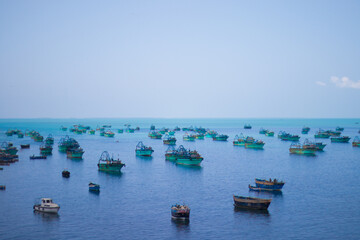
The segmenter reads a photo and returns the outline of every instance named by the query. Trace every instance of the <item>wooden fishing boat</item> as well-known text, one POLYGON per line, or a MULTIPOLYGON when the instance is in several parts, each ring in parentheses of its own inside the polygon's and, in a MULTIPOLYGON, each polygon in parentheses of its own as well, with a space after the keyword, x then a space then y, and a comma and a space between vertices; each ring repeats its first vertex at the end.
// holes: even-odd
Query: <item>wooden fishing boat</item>
POLYGON ((115 134, 114 132, 113 134, 113 132, 109 130, 105 132, 104 135, 106 137, 108 137, 113 138, 115 134))
POLYGON ((18 151, 18 149, 11 144, 13 143, 7 142, 3 142, 0 147, 0 152, 12 155, 16 155, 16 154, 18 151))
POLYGON ((352 144, 353 147, 360 147, 360 140, 358 136, 356 136, 353 141, 352 144))
POLYGON ((336 127, 336 131, 339 132, 345 131, 344 130, 344 128, 342 127, 338 127, 340 126, 336 127))
POLYGON ((263 199, 259 198, 247 197, 233 195, 234 205, 236 207, 250 209, 264 210, 268 209, 269 206, 272 200, 273 199, 263 199))
POLYGON ((67 178, 71 177, 70 176, 70 172, 66 170, 63 170, 62 173, 62 177, 67 178))
POLYGON ((37 135, 33 136, 33 140, 36 142, 42 142, 44 138, 44 137, 39 134, 35 134, 37 135))
POLYGON ((67 127, 62 126, 59 128, 63 131, 67 131, 67 127))
POLYGON ((196 139, 203 140, 204 140, 205 135, 202 133, 198 133, 196 134, 195 135, 196 139))
POLYGON ((0 185, 0 190, 6 190, 6 186, 4 185, 0 185))
POLYGON ((274 136, 274 132, 272 131, 267 130, 267 133, 266 131, 265 136, 272 137, 274 136))
POLYGON ((281 191, 285 183, 286 182, 280 181, 279 181, 276 179, 272 180, 271 178, 268 180, 256 178, 255 179, 256 188, 259 188, 264 189, 270 191, 281 191))
POLYGON ((307 133, 311 130, 310 129, 309 127, 303 127, 302 130, 302 134, 309 134, 307 133))
POLYGON ((186 133, 183 137, 183 140, 186 141, 195 141, 196 137, 194 134, 190 134, 186 133))
POLYGON ((24 136, 25 135, 21 132, 18 132, 17 136, 19 137, 17 138, 23 138, 24 136))
POLYGON ((107 151, 104 151, 101 155, 98 164, 98 169, 99 171, 110 172, 120 173, 121 169, 121 168, 125 166, 125 164, 120 161, 122 160, 115 160, 111 157, 107 151))
POLYGON ((170 145, 166 151, 165 154, 165 158, 166 160, 175 162, 177 159, 177 153, 178 153, 176 149, 175 149, 173 145, 170 145))
POLYGON ((41 204, 37 204, 33 206, 33 208, 36 212, 37 211, 48 213, 58 213, 60 206, 57 204, 53 203, 52 199, 48 198, 42 198, 41 200, 41 204))
POLYGON ((53 145, 54 143, 54 139, 52 135, 53 134, 49 134, 47 138, 45 139, 45 143, 48 145, 53 145))
POLYGON ((213 137, 213 141, 227 141, 227 140, 229 136, 224 134, 219 134, 213 137))
POLYGON ((126 127, 126 132, 129 133, 134 133, 135 129, 128 127, 127 129, 126 127))
POLYGON ((203 157, 195 150, 194 149, 193 151, 185 149, 181 144, 178 149, 175 150, 173 146, 169 146, 168 150, 166 151, 165 156, 166 160, 173 161, 177 163, 175 164, 186 165, 195 166, 199 166, 203 160, 203 157))
POLYGON ((238 136, 237 134, 235 137, 233 141, 233 145, 236 146, 245 146, 245 142, 246 138, 244 137, 242 133, 238 136))
POLYGON ((266 134, 266 133, 268 130, 261 128, 260 127, 259 134, 266 134))
POLYGON ((70 149, 79 148, 80 146, 78 142, 73 138, 69 138, 69 136, 65 136, 65 138, 61 138, 58 144, 58 150, 65 153, 70 149))
POLYGON ((290 153, 294 154, 303 155, 315 155, 317 150, 315 146, 311 147, 309 146, 305 146, 305 148, 302 144, 298 143, 292 143, 289 149, 290 153))
POLYGON ((343 136, 339 137, 332 137, 330 138, 331 142, 338 143, 348 143, 351 138, 347 136, 343 136))
POLYGON ((283 141, 299 141, 300 137, 297 135, 295 135, 288 133, 280 131, 278 137, 279 138, 283 141))
POLYGON ((244 129, 251 129, 253 127, 249 124, 245 124, 244 127, 244 129))
POLYGON ((104 130, 100 130, 100 136, 104 136, 105 135, 105 131, 104 130))
POLYGON ((323 150, 325 147, 327 145, 321 142, 311 142, 307 139, 306 138, 303 144, 303 148, 308 148, 312 149, 314 148, 318 151, 323 151, 323 150))
POLYGON ((122 129, 118 129, 118 133, 123 133, 124 130, 122 129))
POLYGON ((154 131, 152 131, 147 135, 152 139, 161 139, 162 138, 162 134, 158 132, 154 131))
POLYGON ((90 182, 89 185, 89 191, 98 192, 100 191, 100 186, 101 185, 90 182))
POLYGON ((190 208, 188 206, 184 205, 182 205, 176 204, 171 207, 171 217, 174 219, 185 220, 189 220, 190 212, 190 208))
POLYGON ((146 146, 140 141, 137 145, 135 150, 136 154, 136 156, 139 156, 150 157, 154 151, 151 147, 148 147, 146 146))
POLYGON ((94 129, 90 129, 88 132, 88 134, 93 135, 95 135, 95 130, 94 129))
POLYGON ((166 145, 176 145, 176 141, 177 141, 175 137, 173 136, 165 135, 165 137, 163 139, 163 143, 166 145))
POLYGON ((216 136, 217 135, 219 134, 215 131, 213 130, 208 130, 205 135, 206 138, 212 138, 216 136))
POLYGON ((263 149, 263 146, 266 144, 262 141, 260 140, 256 140, 252 142, 245 142, 245 148, 256 149, 263 149))
POLYGON ((80 147, 76 148, 68 149, 66 153, 67 154, 67 158, 72 159, 82 159, 84 152, 85 151, 81 148, 80 147))
POLYGON ((32 160, 41 159, 45 159, 48 157, 44 155, 45 156, 37 156, 33 155, 29 157, 31 161, 32 160))
POLYGON ((47 144, 40 146, 40 154, 43 155, 47 156, 48 155, 52 155, 52 153, 53 147, 50 145, 47 144))
POLYGON ((174 131, 180 131, 181 130, 177 125, 174 129, 174 131))

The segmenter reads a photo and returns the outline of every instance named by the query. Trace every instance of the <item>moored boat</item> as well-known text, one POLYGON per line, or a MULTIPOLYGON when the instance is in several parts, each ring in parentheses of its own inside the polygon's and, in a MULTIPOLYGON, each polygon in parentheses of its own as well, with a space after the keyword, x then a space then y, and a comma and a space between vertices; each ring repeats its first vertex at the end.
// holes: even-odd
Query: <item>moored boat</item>
POLYGON ((40 154, 43 155, 47 156, 48 155, 52 155, 52 153, 53 147, 51 145, 47 144, 40 146, 40 154))
POLYGON ((348 143, 351 138, 347 136, 340 136, 342 137, 338 136, 340 137, 332 137, 330 138, 331 142, 340 143, 348 143))
POLYGON ((272 200, 273 199, 265 199, 249 197, 239 196, 233 195, 234 205, 236 207, 249 209, 266 210, 267 210, 272 200))
POLYGON ((89 186, 89 191, 98 192, 100 191, 100 186, 101 185, 97 184, 90 182, 88 186, 89 186))
POLYGON ((111 157, 107 151, 104 151, 101 155, 98 164, 98 170, 100 171, 111 172, 115 172, 119 173, 120 172, 122 167, 126 165, 120 161, 122 160, 115 160, 111 157))
POLYGON ((261 128, 260 127, 259 134, 266 134, 266 133, 268 130, 261 128))
POLYGON ((279 138, 283 141, 299 141, 300 137, 297 135, 295 135, 288 133, 280 131, 278 135, 278 139, 279 138))
POLYGON ((95 135, 95 130, 94 129, 90 129, 88 132, 88 134, 93 135, 95 135))
POLYGON ((196 134, 195 135, 196 139, 203 140, 204 140, 205 135, 202 133, 198 133, 196 134))
POLYGON ((63 131, 67 131, 67 127, 62 126, 59 128, 63 131))
POLYGON ((303 127, 302 130, 302 134, 309 134, 307 133, 311 130, 310 129, 309 127, 303 127))
POLYGON ((269 130, 267 130, 267 133, 266 131, 265 136, 272 137, 274 136, 274 132, 269 130))
POLYGON ((53 134, 49 134, 47 138, 45 139, 45 143, 48 145, 53 145, 54 143, 54 139, 52 135, 53 134))
POLYGON ((82 159, 84 152, 85 151, 81 148, 79 147, 77 148, 72 148, 67 150, 66 155, 67 153, 67 158, 72 159, 82 159))
POLYGON ((207 138, 211 138, 215 137, 218 133, 216 131, 212 130, 208 130, 205 134, 206 139, 207 138))
POLYGON ((195 141, 196 137, 194 134, 191 134, 185 133, 184 137, 183 135, 183 140, 186 141, 195 141))
POLYGON ((44 155, 38 156, 33 155, 29 157, 31 159, 29 160, 42 159, 47 159, 47 156, 44 155))
POLYGON ((251 129, 253 127, 249 124, 245 124, 244 127, 244 129, 251 129))
POLYGON ((327 145, 321 142, 311 142, 307 139, 306 138, 303 144, 303 148, 308 148, 312 149, 314 148, 318 151, 323 151, 323 150, 325 147, 327 145))
POLYGON ((151 147, 148 147, 146 146, 140 141, 137 145, 135 150, 136 154, 136 156, 141 156, 150 157, 154 151, 151 147))
POLYGON ((263 179, 255 178, 255 183, 257 188, 266 189, 264 190, 273 191, 281 191, 285 183, 286 182, 280 181, 279 181, 276 179, 272 180, 271 177, 269 180, 263 179))
POLYGON ((62 173, 62 177, 67 178, 71 177, 70 176, 70 172, 66 170, 63 170, 62 173))
POLYGON ((217 135, 213 137, 213 141, 227 141, 227 140, 229 136, 224 134, 217 134, 217 135))
POLYGON ((255 140, 252 142, 245 142, 245 148, 258 149, 263 149, 263 146, 266 144, 261 140, 255 140))
POLYGON ((41 204, 37 204, 33 206, 33 209, 36 211, 44 212, 49 213, 58 213, 60 206, 57 204, 53 203, 52 199, 50 198, 42 198, 41 200, 41 204))
POLYGON ((174 150, 176 149, 172 146, 169 146, 169 147, 165 154, 165 159, 171 161, 176 162, 176 164, 185 165, 195 166, 199 166, 203 160, 203 157, 196 151, 186 150, 181 144, 178 149, 174 150))
POLYGON ((113 132, 109 130, 105 132, 104 135, 106 137, 110 137, 110 138, 114 137, 115 133, 113 133, 113 132))
POLYGON ((150 126, 150 131, 151 131, 155 130, 155 126, 153 125, 150 126))
POLYGON ((154 131, 152 131, 147 135, 152 139, 161 139, 162 138, 162 134, 158 132, 154 131))
POLYGON ((340 131, 340 132, 344 131, 344 128, 342 127, 338 127, 340 126, 336 127, 336 131, 340 131))
POLYGON ((356 136, 353 141, 352 144, 353 147, 360 147, 360 140, 358 136, 356 136))
POLYGON ((173 136, 165 135, 165 137, 163 139, 163 143, 166 145, 176 145, 176 143, 177 139, 173 136))
POLYGON ((190 215, 190 208, 188 206, 184 205, 182 205, 176 204, 171 207, 171 217, 174 219, 184 220, 188 220, 190 215))
POLYGON ((3 153, 12 155, 16 155, 16 154, 18 151, 18 149, 11 144, 13 143, 7 142, 3 142, 0 147, 0 152, 3 153))
POLYGON ((290 153, 294 154, 303 155, 315 155, 317 150, 315 146, 309 146, 305 145, 305 146, 299 143, 292 143, 289 149, 290 153))
POLYGON ((30 144, 22 144, 20 145, 21 149, 29 149, 30 148, 30 144))
POLYGON ((244 137, 242 133, 240 135, 236 135, 233 141, 233 145, 236 146, 245 146, 245 142, 246 138, 244 137))
POLYGON ((58 144, 58 149, 60 152, 64 152, 66 153, 69 149, 78 148, 80 147, 79 143, 73 138, 69 138, 69 136, 64 137, 66 138, 61 138, 58 144))

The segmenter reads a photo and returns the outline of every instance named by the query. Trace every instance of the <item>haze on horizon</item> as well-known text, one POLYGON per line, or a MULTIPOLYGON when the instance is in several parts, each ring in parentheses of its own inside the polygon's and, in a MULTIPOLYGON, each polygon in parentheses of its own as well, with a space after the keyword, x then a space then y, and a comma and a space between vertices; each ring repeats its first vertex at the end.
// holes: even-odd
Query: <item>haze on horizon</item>
POLYGON ((0 118, 96 118, 109 117, 196 118, 343 118, 360 118, 360 112, 357 106, 360 101, 360 26, 360 1, 210 1, 40 1, 0 1, 0 118))

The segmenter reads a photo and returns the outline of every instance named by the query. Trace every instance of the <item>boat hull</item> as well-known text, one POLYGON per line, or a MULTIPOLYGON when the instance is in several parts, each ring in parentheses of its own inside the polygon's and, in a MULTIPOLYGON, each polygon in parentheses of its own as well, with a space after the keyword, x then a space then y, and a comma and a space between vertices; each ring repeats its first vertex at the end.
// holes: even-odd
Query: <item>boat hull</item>
POLYGON ((135 150, 136 152, 136 156, 146 156, 150 157, 152 154, 153 150, 135 150))
POLYGON ((112 165, 104 163, 99 163, 98 165, 98 169, 99 171, 110 172, 120 172, 121 170, 121 168, 126 164, 120 164, 112 165))
MULTIPOLYGON (((272 191, 281 191, 285 183, 283 182, 270 182, 265 180, 259 179, 255 179, 256 188, 267 189, 265 190, 272 191)), ((249 184, 249 188, 251 187, 249 184)))
POLYGON ((181 157, 176 159, 176 164, 184 165, 195 166, 200 166, 201 162, 202 162, 203 158, 195 158, 197 159, 191 158, 181 158, 181 157))
POLYGON ((245 148, 254 149, 263 149, 264 145, 265 144, 257 144, 249 143, 245 143, 245 148))
POLYGON ((48 213, 58 213, 58 212, 60 208, 60 206, 56 207, 49 207, 38 205, 34 205, 34 207, 33 207, 35 211, 43 212, 48 213))
POLYGON ((265 210, 267 210, 271 202, 271 199, 265 199, 253 198, 249 198, 237 196, 234 195, 233 197, 234 201, 234 206, 236 207, 248 209, 265 210))
POLYGON ((296 148, 292 148, 289 150, 291 154, 306 155, 316 155, 316 149, 304 149, 298 148, 294 149, 296 148))

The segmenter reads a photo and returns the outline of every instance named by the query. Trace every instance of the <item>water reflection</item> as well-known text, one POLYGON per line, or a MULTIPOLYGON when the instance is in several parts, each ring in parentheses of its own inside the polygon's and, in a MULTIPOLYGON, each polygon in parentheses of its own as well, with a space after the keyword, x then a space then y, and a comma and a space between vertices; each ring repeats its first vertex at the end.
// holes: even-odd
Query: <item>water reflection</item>
POLYGON ((172 225, 176 227, 177 231, 182 231, 186 232, 190 231, 190 224, 189 226, 190 220, 188 219, 185 220, 181 219, 172 219, 174 218, 171 219, 172 225))
POLYGON ((119 178, 124 174, 121 172, 110 172, 98 171, 98 174, 102 176, 106 176, 119 177, 119 178))
POLYGON ((266 197, 282 198, 283 196, 283 195, 282 191, 254 191, 249 189, 249 192, 254 193, 251 195, 255 195, 255 197, 268 196, 266 197))
POLYGON ((176 167, 184 169, 189 169, 195 171, 202 171, 203 168, 200 166, 183 165, 181 165, 183 164, 176 164, 175 163, 176 167))
POLYGON ((36 211, 34 209, 34 216, 35 216, 42 219, 42 221, 47 222, 58 221, 60 219, 60 215, 56 213, 47 213, 36 211))
POLYGON ((241 213, 245 214, 249 216, 257 216, 270 217, 269 211, 268 210, 264 210, 252 209, 241 208, 234 206, 234 213, 241 213))
POLYGON ((151 156, 136 156, 136 159, 147 160, 151 160, 154 158, 151 156))

